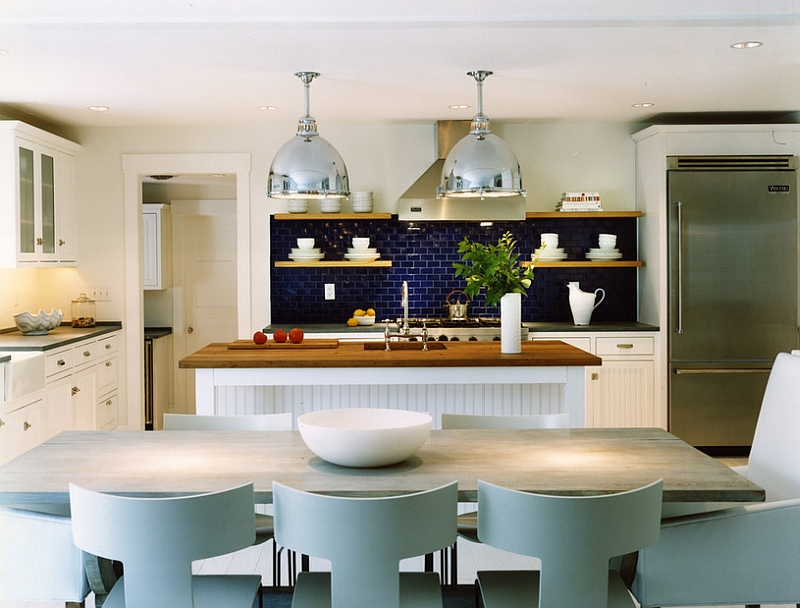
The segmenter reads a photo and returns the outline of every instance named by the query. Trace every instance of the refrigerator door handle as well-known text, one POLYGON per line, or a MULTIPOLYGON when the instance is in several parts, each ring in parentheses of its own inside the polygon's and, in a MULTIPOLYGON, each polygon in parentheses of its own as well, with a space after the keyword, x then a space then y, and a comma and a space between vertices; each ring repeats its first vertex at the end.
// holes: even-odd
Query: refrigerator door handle
POLYGON ((677 223, 676 262, 677 277, 676 282, 676 309, 677 319, 675 331, 679 334, 683 334, 683 287, 682 254, 683 229, 682 220, 682 201, 676 201, 677 223))
POLYGON ((741 374, 764 373, 770 373, 771 368, 675 368, 674 373, 679 375, 700 374, 741 374))

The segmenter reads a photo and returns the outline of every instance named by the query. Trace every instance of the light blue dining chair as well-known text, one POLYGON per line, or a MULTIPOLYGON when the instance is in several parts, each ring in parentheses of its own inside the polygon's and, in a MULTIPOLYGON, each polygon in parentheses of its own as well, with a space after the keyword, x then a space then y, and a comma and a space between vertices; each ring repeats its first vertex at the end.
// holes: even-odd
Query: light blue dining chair
POLYGON ((254 539, 252 483, 217 492, 169 498, 142 498, 100 493, 69 483, 73 538, 75 545, 86 552, 122 562, 124 573, 108 596, 104 608, 152 608, 156 606, 174 608, 251 608, 259 598, 261 577, 257 575, 192 575, 192 562, 229 553, 250 546, 254 539))
POLYGON ((304 572, 299 575, 294 590, 292 608, 351 608, 355 607, 396 608, 410 606, 417 608, 442 608, 442 595, 439 575, 432 572, 399 572, 399 560, 432 552, 454 543, 456 531, 457 481, 437 488, 407 495, 376 498, 352 498, 308 493, 274 482, 273 489, 277 542, 298 552, 330 560, 331 572, 304 572))
POLYGON ((0 506, 0 601, 30 602, 37 601, 64 602, 68 608, 83 606, 90 589, 82 553, 72 542, 72 527, 68 506, 56 513, 50 513, 0 506))
POLYGON ((747 467, 734 467, 748 479, 765 489, 767 502, 735 507, 663 520, 660 541, 640 551, 632 591, 643 607, 728 605, 793 604, 800 605, 800 457, 800 356, 782 352, 775 358, 765 391, 747 467))
MULTIPOLYGON (((518 415, 492 415, 443 413, 441 419, 442 429, 562 429, 569 428, 570 422, 569 413, 557 413, 518 415)), ((477 509, 458 515, 457 528, 458 536, 470 542, 479 543, 477 531, 478 523, 478 514, 477 509)), ((458 565, 457 542, 449 550, 450 555, 449 564, 447 558, 447 550, 443 551, 440 559, 443 572, 447 570, 446 580, 452 585, 457 585, 458 565)), ((428 568, 433 567, 428 557, 428 568)))
MULTIPOLYGON (((163 430, 168 431, 291 431, 293 418, 292 412, 285 413, 245 415, 202 415, 165 413, 163 419, 163 430)), ((274 520, 271 515, 255 512, 255 524, 256 534, 254 544, 258 545, 274 539, 274 520)), ((281 571, 280 562, 282 551, 273 543, 272 553, 273 563, 273 586, 281 586, 281 571)), ((294 572, 295 556, 289 553, 288 557, 290 585, 295 576, 294 572)))
POLYGON ((542 571, 530 570, 512 571, 492 570, 478 571, 478 585, 485 608, 514 608, 525 605, 549 608, 635 608, 636 604, 619 574, 608 566, 612 558, 633 552, 656 541, 659 535, 663 484, 661 480, 633 490, 612 494, 589 496, 563 496, 543 495, 516 491, 478 480, 479 525, 478 534, 482 543, 510 552, 540 558, 542 571))

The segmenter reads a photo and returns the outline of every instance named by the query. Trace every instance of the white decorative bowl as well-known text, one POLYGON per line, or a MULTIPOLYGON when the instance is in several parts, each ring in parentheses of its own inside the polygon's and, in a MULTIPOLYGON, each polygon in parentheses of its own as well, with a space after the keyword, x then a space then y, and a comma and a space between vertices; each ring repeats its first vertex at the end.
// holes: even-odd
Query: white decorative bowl
POLYGON ((367 326, 374 325, 375 321, 375 316, 358 316, 354 317, 359 325, 367 326))
POLYGON ((323 460, 340 466, 364 468, 388 466, 406 460, 422 447, 429 435, 432 424, 432 416, 415 411, 365 408, 346 409, 321 410, 303 414, 297 418, 298 427, 302 437, 308 448, 323 460))
POLYGON ((25 335, 46 335, 51 330, 60 325, 63 317, 62 311, 53 308, 49 314, 40 309, 39 313, 35 316, 28 312, 24 312, 13 315, 17 328, 25 335))

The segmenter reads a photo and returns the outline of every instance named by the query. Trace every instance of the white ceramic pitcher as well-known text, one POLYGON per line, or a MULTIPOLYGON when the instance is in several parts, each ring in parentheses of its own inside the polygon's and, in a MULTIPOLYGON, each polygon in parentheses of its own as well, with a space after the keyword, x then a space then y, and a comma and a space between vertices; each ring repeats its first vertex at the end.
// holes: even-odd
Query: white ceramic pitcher
POLYGON ((569 283, 569 302, 575 325, 589 325, 593 310, 604 300, 605 294, 603 289, 599 288, 593 292, 584 292, 575 284, 569 283), (601 299, 595 303, 598 292, 601 292, 601 299))

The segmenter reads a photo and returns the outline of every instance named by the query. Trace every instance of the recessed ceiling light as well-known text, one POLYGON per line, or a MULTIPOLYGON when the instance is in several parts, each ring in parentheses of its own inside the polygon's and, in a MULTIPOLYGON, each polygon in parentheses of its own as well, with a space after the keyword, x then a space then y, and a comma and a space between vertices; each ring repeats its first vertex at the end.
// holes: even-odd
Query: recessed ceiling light
POLYGON ((455 104, 449 106, 448 105, 449 109, 457 110, 466 109, 470 108, 470 105, 464 104, 455 104))
POLYGON ((104 112, 109 110, 110 108, 106 106, 103 106, 95 105, 93 106, 88 106, 88 110, 96 112, 104 112))
POLYGON ((264 105, 262 106, 258 106, 257 110, 267 111, 271 111, 278 110, 279 108, 275 106, 268 105, 264 105))
POLYGON ((741 41, 743 42, 738 42, 731 45, 731 48, 736 49, 748 49, 755 48, 759 47, 763 45, 763 43, 759 41, 741 41))
POLYGON ((636 103, 632 104, 632 107, 639 109, 644 108, 649 108, 654 107, 655 104, 651 102, 638 102, 640 103, 636 103))

